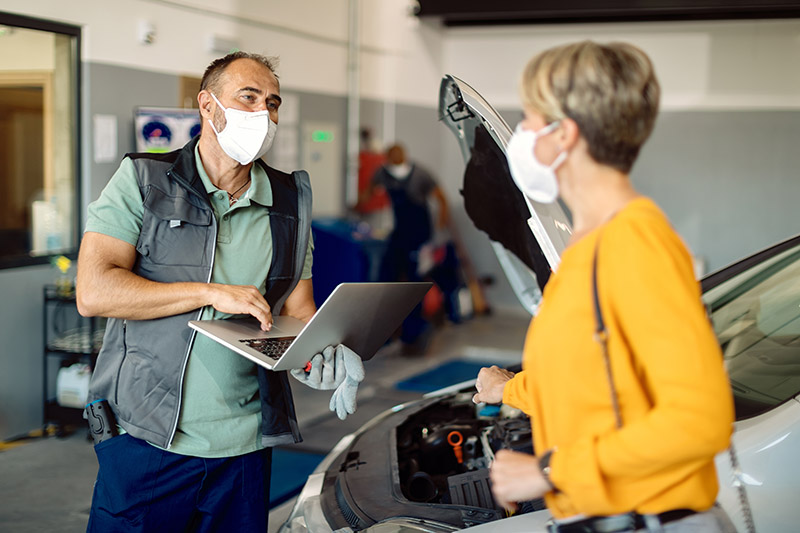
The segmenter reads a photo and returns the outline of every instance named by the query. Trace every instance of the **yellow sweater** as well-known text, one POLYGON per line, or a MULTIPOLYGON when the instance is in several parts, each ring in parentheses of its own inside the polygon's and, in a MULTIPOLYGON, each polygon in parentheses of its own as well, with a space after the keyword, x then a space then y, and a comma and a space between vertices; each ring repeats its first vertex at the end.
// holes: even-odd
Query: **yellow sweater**
POLYGON ((564 252, 561 264, 545 288, 543 302, 527 333, 522 370, 505 387, 503 401, 531 415, 537 454, 556 447, 551 460, 551 480, 561 492, 548 494, 545 501, 555 517, 562 518, 577 514, 606 515, 635 510, 641 513, 656 513, 679 508, 706 510, 714 503, 718 489, 714 456, 729 445, 734 415, 731 393, 719 346, 703 308, 689 253, 659 208, 647 198, 633 200, 604 225, 583 237, 564 252), (593 340, 594 320, 591 283, 592 262, 598 240, 598 287, 603 315, 609 335, 609 351, 624 427, 617 431, 601 347, 593 340))

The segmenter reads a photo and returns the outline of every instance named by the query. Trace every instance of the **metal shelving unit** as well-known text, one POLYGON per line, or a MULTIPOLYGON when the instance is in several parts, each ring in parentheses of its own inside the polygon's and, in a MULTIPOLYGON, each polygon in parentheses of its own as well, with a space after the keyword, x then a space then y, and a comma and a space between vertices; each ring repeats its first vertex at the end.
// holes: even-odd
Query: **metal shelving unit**
POLYGON ((86 363, 93 369, 101 346, 105 320, 98 318, 88 318, 80 316, 77 311, 74 291, 65 294, 54 285, 46 285, 43 289, 43 333, 44 345, 42 389, 43 393, 43 426, 46 430, 51 425, 55 426, 56 434, 66 434, 68 427, 85 425, 82 408, 59 405, 50 372, 51 364, 57 364, 59 369, 77 363, 86 363))

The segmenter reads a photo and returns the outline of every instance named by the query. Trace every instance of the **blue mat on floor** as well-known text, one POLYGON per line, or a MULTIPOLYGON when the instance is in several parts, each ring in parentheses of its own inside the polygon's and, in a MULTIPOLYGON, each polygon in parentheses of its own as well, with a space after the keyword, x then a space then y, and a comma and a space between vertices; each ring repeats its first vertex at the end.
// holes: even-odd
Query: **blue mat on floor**
POLYGON ((288 500, 298 494, 304 485, 308 477, 322 460, 324 455, 297 450, 291 450, 283 448, 274 448, 273 453, 270 492, 270 509, 288 500))
POLYGON ((402 390, 425 393, 430 392, 471 379, 475 379, 480 369, 486 366, 491 366, 493 363, 470 360, 451 360, 431 369, 406 379, 397 383, 395 387, 400 390, 402 390))

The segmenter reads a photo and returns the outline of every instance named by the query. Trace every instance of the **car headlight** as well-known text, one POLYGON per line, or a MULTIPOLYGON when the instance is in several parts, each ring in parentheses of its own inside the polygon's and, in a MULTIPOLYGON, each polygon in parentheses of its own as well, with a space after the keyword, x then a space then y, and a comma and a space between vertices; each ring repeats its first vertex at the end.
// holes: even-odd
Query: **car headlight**
POLYGON ((297 498, 296 502, 287 520, 280 529, 280 533, 303 533, 310 532, 330 533, 332 530, 325 519, 319 498, 324 479, 325 473, 337 457, 350 446, 356 434, 350 434, 342 438, 311 474, 297 498))
MULTIPOLYGON (((310 532, 331 533, 332 530, 324 517, 319 496, 321 491, 325 473, 336 458, 350 446, 355 438, 379 423, 386 418, 416 402, 398 405, 379 414, 353 433, 342 438, 317 467, 307 481, 297 499, 287 520, 280 528, 279 533, 305 533, 310 532)), ((337 530, 337 533, 347 533, 348 528, 337 530)), ((425 530, 408 530, 412 531, 427 531, 425 530)))
POLYGON ((324 471, 310 475, 295 504, 288 519, 280 529, 280 533, 305 533, 310 532, 331 533, 332 530, 325 519, 320 500, 320 495, 325 473, 324 471))

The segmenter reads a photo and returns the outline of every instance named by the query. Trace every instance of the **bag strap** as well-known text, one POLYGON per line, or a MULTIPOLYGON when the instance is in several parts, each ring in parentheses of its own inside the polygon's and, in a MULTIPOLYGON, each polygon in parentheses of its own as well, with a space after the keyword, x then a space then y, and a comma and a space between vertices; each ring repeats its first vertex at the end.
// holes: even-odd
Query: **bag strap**
MULTIPOLYGON (((597 279, 597 269, 599 242, 599 238, 594 251, 592 270, 592 284, 595 325, 594 338, 601 346, 611 393, 611 399, 618 429, 622 427, 622 419, 608 351, 608 332, 603 317, 600 303, 597 279)), ((737 490, 739 501, 741 507, 747 533, 756 533, 752 512, 743 482, 743 473, 739 464, 736 452, 732 440, 728 451, 731 464, 733 477, 732 484, 737 490)))
POLYGON ((597 271, 599 240, 595 247, 592 270, 592 281, 593 301, 595 321, 594 339, 600 344, 602 352, 609 384, 610 388, 611 400, 614 411, 616 425, 619 430, 623 425, 619 404, 608 351, 608 332, 603 317, 600 303, 597 279, 597 271))

